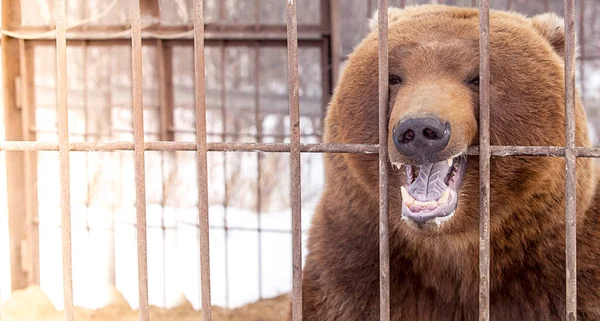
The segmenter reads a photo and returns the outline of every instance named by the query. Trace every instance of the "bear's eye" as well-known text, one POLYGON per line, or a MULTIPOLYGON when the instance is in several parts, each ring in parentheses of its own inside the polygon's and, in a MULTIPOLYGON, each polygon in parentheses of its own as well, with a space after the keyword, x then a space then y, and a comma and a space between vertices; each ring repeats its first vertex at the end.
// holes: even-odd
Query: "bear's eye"
POLYGON ((478 86, 479 84, 479 76, 477 76, 473 78, 467 82, 471 85, 478 86))
POLYGON ((401 83, 402 83, 402 78, 396 75, 390 74, 389 77, 389 85, 397 85, 401 83))

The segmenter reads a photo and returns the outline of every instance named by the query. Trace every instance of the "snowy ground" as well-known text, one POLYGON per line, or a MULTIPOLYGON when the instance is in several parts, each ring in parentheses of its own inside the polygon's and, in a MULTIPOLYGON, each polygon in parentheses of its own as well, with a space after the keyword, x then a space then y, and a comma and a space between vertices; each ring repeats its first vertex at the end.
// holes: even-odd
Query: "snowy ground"
MULTIPOLYGON (((257 217, 254 211, 227 207, 227 224, 230 228, 225 237, 223 205, 210 206, 210 231, 212 303, 221 307, 235 308, 262 298, 273 297, 291 290, 292 267, 291 262, 291 213, 287 210, 262 213, 260 227, 264 229, 259 238, 257 217)), ((150 304, 162 307, 173 307, 183 294, 197 310, 201 304, 199 273, 199 245, 196 225, 198 212, 195 208, 164 208, 165 225, 173 227, 163 232, 161 226, 162 207, 149 205, 147 209, 148 225, 148 263, 150 304)), ((72 211, 74 304, 87 308, 98 308, 107 302, 111 288, 107 286, 110 243, 113 237, 110 226, 110 209, 72 204, 72 211), (86 215, 94 228, 88 233, 86 226, 86 215)), ((43 205, 43 199, 52 195, 40 195, 40 247, 41 287, 58 310, 62 309, 63 304, 60 215, 59 208, 43 205)), ((135 208, 122 208, 112 214, 117 218, 114 228, 116 279, 117 287, 134 310, 138 307, 137 247, 136 243, 135 208)), ((2 301, 6 301, 10 295, 6 210, 1 210, 0 215, 0 273, 2 301)), ((303 231, 307 230, 318 197, 303 202, 303 231)), ((322 175, 321 156, 316 155, 309 173, 312 178, 322 175)), ((5 182, 0 181, 0 208, 6 208, 5 182)), ((322 182, 317 181, 313 188, 321 188, 322 182)), ((0 160, 0 168, 4 168, 3 156, 0 160)))

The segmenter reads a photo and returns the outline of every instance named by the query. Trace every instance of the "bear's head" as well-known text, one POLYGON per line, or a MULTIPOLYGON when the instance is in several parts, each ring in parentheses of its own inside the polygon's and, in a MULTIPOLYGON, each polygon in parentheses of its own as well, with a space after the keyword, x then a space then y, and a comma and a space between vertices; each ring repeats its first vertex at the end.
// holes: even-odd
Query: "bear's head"
MULTIPOLYGON (((388 148, 391 166, 389 182, 390 226, 396 231, 427 238, 431 236, 477 234, 479 221, 479 156, 466 156, 467 149, 479 143, 479 10, 438 5, 422 5, 399 9, 389 8, 389 61, 388 148)), ((490 11, 490 56, 491 82, 490 137, 492 145, 517 146, 565 146, 564 31, 562 19, 553 14, 543 14, 529 18, 512 12, 490 11)), ((564 225, 565 160, 560 157, 537 157, 510 156, 491 158, 491 205, 492 232, 504 222, 517 220, 522 224, 539 224, 546 221, 564 225), (555 210, 549 213, 549 203, 555 210)), ((326 119, 326 142, 378 144, 378 43, 376 14, 370 23, 371 32, 349 56, 335 92, 326 119)), ((378 202, 378 161, 375 155, 344 154, 342 158, 352 180, 357 182, 370 202, 378 202)), ((583 210, 590 205, 592 192, 592 172, 590 159, 578 159, 577 187, 578 207, 583 210)), ((576 100, 576 145, 589 146, 584 111, 581 102, 576 100)))

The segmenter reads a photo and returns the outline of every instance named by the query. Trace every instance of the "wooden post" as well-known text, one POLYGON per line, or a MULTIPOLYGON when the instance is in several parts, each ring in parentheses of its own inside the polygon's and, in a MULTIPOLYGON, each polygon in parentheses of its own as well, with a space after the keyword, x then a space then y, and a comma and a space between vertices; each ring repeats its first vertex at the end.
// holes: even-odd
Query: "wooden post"
MULTIPOLYGON (((6 152, 6 160, 7 190, 10 258, 11 262, 11 290, 25 289, 31 281, 31 275, 26 267, 28 254, 23 253, 27 243, 27 188, 25 174, 25 152, 6 152)), ((26 129, 23 128, 22 98, 18 90, 20 86, 20 61, 19 40, 7 36, 3 34, 1 38, 3 94, 5 133, 5 140, 24 140, 23 134, 26 129)), ((20 1, 14 0, 2 0, 2 30, 13 30, 20 26, 20 1)))

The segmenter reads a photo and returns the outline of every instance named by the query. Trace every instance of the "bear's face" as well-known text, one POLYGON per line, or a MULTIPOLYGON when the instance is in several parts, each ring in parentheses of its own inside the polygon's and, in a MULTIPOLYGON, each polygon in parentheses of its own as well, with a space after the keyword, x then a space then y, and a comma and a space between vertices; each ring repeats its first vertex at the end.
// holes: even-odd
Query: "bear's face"
MULTIPOLYGON (((479 18, 477 10, 442 6, 425 5, 401 9, 389 9, 389 67, 388 144, 389 160, 393 167, 390 173, 390 222, 394 228, 433 235, 478 231, 479 177, 478 157, 465 156, 467 149, 479 142, 479 18)), ((492 11, 490 15, 491 123, 490 136, 492 145, 543 146, 564 146, 564 36, 562 19, 549 14, 527 18, 518 14, 492 11)), ((327 117, 328 128, 326 139, 333 142, 378 144, 377 68, 378 60, 376 16, 371 22, 372 31, 349 57, 327 117)), ((494 157, 491 164, 493 222, 530 212, 547 197, 556 199, 564 194, 564 161, 558 158, 494 157), (538 186, 545 186, 546 190, 540 191, 538 186)), ((351 172, 374 201, 378 199, 378 165, 376 157, 364 155, 344 155, 345 160, 351 172)), ((578 119, 576 138, 578 146, 588 146, 583 110, 579 102, 575 108, 578 119)))

